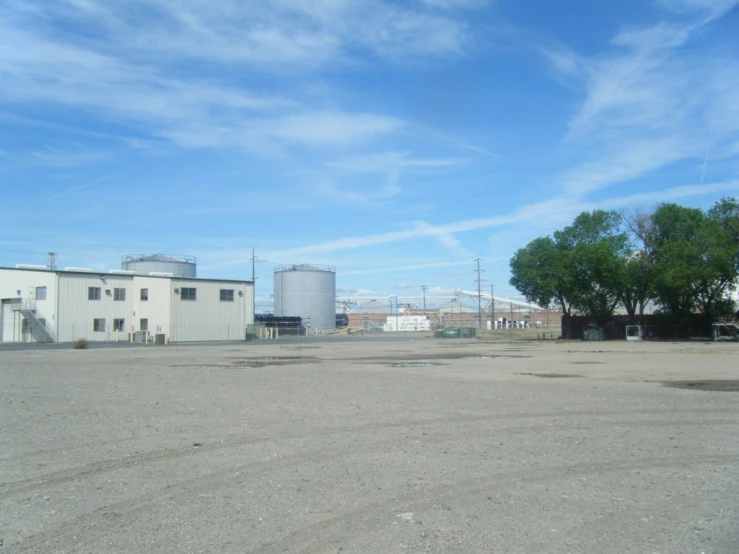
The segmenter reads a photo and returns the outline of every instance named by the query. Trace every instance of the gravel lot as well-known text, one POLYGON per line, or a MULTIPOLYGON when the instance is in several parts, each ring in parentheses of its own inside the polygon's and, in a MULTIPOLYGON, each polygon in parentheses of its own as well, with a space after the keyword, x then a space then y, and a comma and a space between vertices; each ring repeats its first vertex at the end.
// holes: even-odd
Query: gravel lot
POLYGON ((433 339, 379 340, 348 338, 344 340, 134 348, 0 350, 0 552, 506 552, 552 552, 739 553, 739 345, 715 343, 484 343, 433 339))

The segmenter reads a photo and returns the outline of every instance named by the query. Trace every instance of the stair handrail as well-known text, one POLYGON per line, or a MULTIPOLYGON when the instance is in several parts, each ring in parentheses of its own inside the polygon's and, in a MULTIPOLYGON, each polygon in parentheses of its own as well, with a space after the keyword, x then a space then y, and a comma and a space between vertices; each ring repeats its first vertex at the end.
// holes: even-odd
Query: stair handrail
POLYGON ((36 323, 42 326, 44 331, 46 332, 53 342, 56 342, 56 336, 53 330, 49 327, 48 322, 45 318, 41 317, 37 309, 36 299, 24 299, 20 302, 11 303, 11 309, 15 311, 22 311, 31 312, 33 316, 33 321, 29 324, 32 326, 36 323), (44 324, 39 320, 44 319, 44 324))

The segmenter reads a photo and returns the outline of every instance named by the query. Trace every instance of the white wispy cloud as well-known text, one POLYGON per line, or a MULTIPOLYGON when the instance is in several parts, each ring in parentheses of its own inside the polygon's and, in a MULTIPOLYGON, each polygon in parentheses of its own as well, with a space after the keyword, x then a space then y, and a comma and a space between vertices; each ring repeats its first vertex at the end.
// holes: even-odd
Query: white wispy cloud
POLYGON ((657 3, 667 10, 677 13, 703 12, 711 18, 719 17, 735 7, 739 4, 738 0, 657 0, 657 3))
POLYGON ((328 178, 318 183, 313 192, 322 195, 324 204, 339 205, 346 208, 355 207, 364 207, 391 199, 399 195, 401 191, 398 180, 397 172, 390 172, 384 179, 369 185, 359 184, 361 185, 342 184, 328 178))
POLYGON ((415 222, 415 227, 424 232, 428 232, 430 236, 434 238, 438 243, 449 251, 454 253, 459 257, 465 257, 470 259, 474 258, 474 254, 463 246, 460 240, 452 233, 442 228, 434 226, 422 221, 415 222))
POLYGON ((281 140, 321 145, 326 144, 344 144, 392 132, 399 128, 403 124, 399 120, 390 117, 359 113, 348 113, 323 111, 292 114, 276 119, 262 121, 249 127, 259 136, 266 136, 281 140))
POLYGON ((607 50, 591 57, 581 56, 565 47, 544 49, 544 53, 555 69, 584 88, 584 100, 570 121, 567 146, 579 150, 584 160, 558 177, 564 192, 577 197, 623 182, 643 177, 659 169, 684 160, 704 160, 708 144, 718 157, 732 155, 730 146, 739 136, 739 103, 734 92, 739 72, 739 63, 728 49, 692 49, 688 55, 684 51, 705 27, 738 3, 734 1, 691 1, 663 3, 671 10, 683 14, 678 18, 667 18, 652 25, 623 29, 614 36, 607 50))
POLYGON ((432 158, 414 157, 410 151, 392 151, 352 156, 333 161, 329 161, 322 163, 325 167, 349 172, 368 173, 384 172, 401 169, 430 169, 459 166, 470 163, 470 159, 460 158, 432 158))
POLYGON ((115 173, 98 178, 73 187, 64 189, 60 191, 41 198, 36 203, 36 205, 48 202, 59 198, 99 184, 114 178, 120 175, 120 173, 115 173))
POLYGON ((110 154, 106 152, 88 149, 78 144, 73 144, 66 147, 47 146, 42 149, 36 150, 31 153, 34 163, 58 167, 68 167, 90 165, 98 164, 107 160, 110 158, 110 154))
POLYGON ((424 4, 445 9, 479 9, 487 6, 490 4, 489 0, 419 0, 424 4))
POLYGON ((315 256, 331 253, 407 241, 424 237, 436 238, 441 235, 450 235, 482 229, 488 229, 522 223, 547 221, 554 223, 568 221, 581 212, 601 207, 614 208, 649 202, 670 201, 724 192, 730 193, 739 191, 739 181, 700 184, 674 187, 647 193, 639 193, 591 202, 583 200, 577 201, 567 197, 560 197, 524 206, 510 214, 491 217, 462 220, 438 225, 433 225, 417 222, 403 230, 337 239, 275 252, 283 259, 310 259, 315 256))
POLYGON ((405 123, 395 116, 316 105, 298 93, 279 94, 247 77, 249 71, 277 74, 309 74, 325 64, 358 64, 361 56, 373 55, 404 63, 414 58, 458 55, 470 37, 464 23, 450 12, 364 0, 349 2, 329 0, 306 3, 296 0, 274 2, 224 0, 215 5, 210 1, 137 0, 121 3, 98 0, 60 0, 41 9, 35 2, 20 0, 0 6, 0 101, 23 106, 65 107, 111 122, 131 124, 155 138, 163 138, 183 147, 241 147, 263 155, 280 156, 294 146, 345 146, 399 131, 405 123))
POLYGON ((425 262, 410 264, 399 262, 393 265, 386 265, 382 267, 375 267, 368 269, 346 270, 342 271, 342 275, 365 275, 376 274, 399 273, 418 270, 462 266, 471 264, 470 258, 465 260, 425 262))

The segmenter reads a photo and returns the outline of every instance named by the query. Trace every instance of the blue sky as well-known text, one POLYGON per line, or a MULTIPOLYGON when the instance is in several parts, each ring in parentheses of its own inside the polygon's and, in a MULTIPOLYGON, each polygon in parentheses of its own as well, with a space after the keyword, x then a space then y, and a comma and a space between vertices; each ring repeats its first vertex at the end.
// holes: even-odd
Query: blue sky
POLYGON ((268 301, 275 264, 311 263, 337 266, 338 294, 413 295, 425 284, 432 295, 475 286, 474 257, 484 258, 486 289, 494 283, 497 295, 518 296, 508 283, 508 261, 514 250, 567 224, 582 210, 649 208, 661 200, 705 208, 723 196, 736 196, 739 189, 739 16, 738 0, 574 1, 514 0, 346 0, 214 1, 0 0, 0 266, 44 262, 46 250, 56 250, 60 266, 118 268, 122 254, 159 252, 197 256, 200 277, 251 278, 251 246, 257 251, 257 296, 268 301))

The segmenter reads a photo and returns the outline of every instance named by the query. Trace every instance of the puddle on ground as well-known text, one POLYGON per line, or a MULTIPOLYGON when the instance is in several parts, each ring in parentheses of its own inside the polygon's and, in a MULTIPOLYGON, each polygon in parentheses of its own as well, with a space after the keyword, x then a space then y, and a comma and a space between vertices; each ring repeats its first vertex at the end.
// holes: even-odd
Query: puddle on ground
POLYGON ((506 354, 502 355, 494 354, 495 355, 483 354, 434 354, 428 357, 419 359, 417 356, 399 356, 394 359, 388 359, 387 357, 379 358, 365 358, 361 363, 369 364, 386 363, 393 367, 425 367, 433 365, 446 365, 438 362, 447 362, 453 360, 477 360, 501 358, 530 358, 530 355, 510 355, 506 354), (435 362, 427 361, 431 357, 435 362))
POLYGON ((739 380, 705 380, 701 381, 666 381, 661 383, 664 387, 677 388, 691 390, 695 390, 717 392, 739 392, 739 380))
POLYGON ((317 358, 314 356, 261 356, 263 357, 239 358, 230 363, 237 364, 255 362, 284 361, 301 361, 314 360, 317 358))
POLYGON ((532 357, 531 355, 517 354, 461 354, 463 353, 455 354, 450 353, 448 354, 434 354, 432 358, 446 360, 462 360, 483 359, 506 358, 528 358, 532 357))
POLYGON ((237 367, 260 368, 268 366, 281 366, 295 364, 315 363, 319 360, 314 356, 261 356, 263 357, 244 358, 236 359, 231 362, 233 366, 237 367))
POLYGON ((525 376, 529 376, 543 378, 583 378, 583 375, 575 374, 546 373, 516 373, 516 375, 525 376))
POLYGON ((471 355, 454 357, 450 359, 471 360, 485 359, 506 358, 528 358, 533 357, 528 355, 516 355, 504 354, 502 355, 498 354, 493 355, 471 355))
POLYGON ((424 367, 437 366, 442 364, 427 362, 403 362, 399 363, 391 364, 391 367, 398 367, 411 368, 424 367))
POLYGON ((264 357, 244 358, 233 359, 229 365, 223 363, 219 364, 186 364, 174 365, 170 367, 188 367, 211 368, 261 368, 269 366, 283 366, 288 365, 317 363, 319 360, 314 356, 262 356, 264 357))

